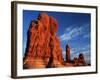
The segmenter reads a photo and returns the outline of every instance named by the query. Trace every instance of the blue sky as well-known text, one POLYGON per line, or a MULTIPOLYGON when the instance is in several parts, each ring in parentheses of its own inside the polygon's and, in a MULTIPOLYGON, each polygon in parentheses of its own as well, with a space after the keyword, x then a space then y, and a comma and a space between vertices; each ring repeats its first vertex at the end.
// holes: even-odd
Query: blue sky
MULTIPOLYGON (((58 30, 57 35, 60 41, 60 46, 62 49, 63 58, 65 59, 65 48, 66 44, 69 44, 71 48, 71 59, 72 59, 76 56, 77 58, 80 52, 84 53, 85 59, 87 63, 90 63, 91 59, 90 61, 91 53, 91 43, 90 39, 91 41, 91 35, 90 37, 91 31, 91 15, 86 13, 79 13, 63 12, 46 12, 49 16, 53 16, 58 22, 58 30)), ((27 38, 27 31, 29 27, 29 25, 31 21, 31 20, 36 19, 37 19, 38 16, 41 11, 35 11, 27 10, 23 10, 23 53, 24 55, 26 46, 27 38)))

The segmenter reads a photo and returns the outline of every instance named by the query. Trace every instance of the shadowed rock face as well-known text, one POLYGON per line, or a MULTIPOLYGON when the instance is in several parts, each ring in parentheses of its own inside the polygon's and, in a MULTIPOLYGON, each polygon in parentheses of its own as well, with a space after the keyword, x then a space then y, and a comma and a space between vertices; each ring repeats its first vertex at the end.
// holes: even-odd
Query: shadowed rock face
POLYGON ((81 53, 80 53, 78 58, 76 57, 74 57, 74 66, 86 66, 87 64, 85 62, 84 55, 81 53))
POLYGON ((58 67, 63 66, 62 64, 63 60, 62 55, 62 51, 60 47, 60 43, 58 38, 57 37, 56 33, 58 29, 58 24, 55 18, 51 17, 50 17, 45 13, 40 13, 37 19, 37 22, 36 20, 32 20, 29 27, 27 35, 27 44, 24 60, 24 69, 37 68, 55 67, 58 67))
POLYGON ((85 56, 81 53, 80 52, 78 60, 79 66, 85 66, 86 65, 84 57, 85 56))
POLYGON ((71 55, 70 57, 71 51, 71 49, 69 45, 67 43, 66 48, 66 62, 69 62, 70 63, 71 58, 70 60, 71 55))

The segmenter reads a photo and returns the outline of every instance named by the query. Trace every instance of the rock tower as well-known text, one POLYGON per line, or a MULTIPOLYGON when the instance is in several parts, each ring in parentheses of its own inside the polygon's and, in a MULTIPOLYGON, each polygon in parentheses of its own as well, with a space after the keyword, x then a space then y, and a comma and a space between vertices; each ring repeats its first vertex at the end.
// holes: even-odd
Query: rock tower
POLYGON ((58 29, 58 24, 55 18, 47 15, 46 13, 42 12, 42 14, 41 12, 37 18, 37 20, 32 20, 29 27, 27 35, 27 42, 25 54, 24 58, 23 67, 24 69, 37 68, 55 67, 59 67, 63 66, 62 64, 63 60, 62 55, 62 51, 60 47, 60 43, 58 38, 56 34, 58 29))
POLYGON ((66 46, 66 62, 70 62, 71 58, 70 60, 71 49, 68 43, 66 46))

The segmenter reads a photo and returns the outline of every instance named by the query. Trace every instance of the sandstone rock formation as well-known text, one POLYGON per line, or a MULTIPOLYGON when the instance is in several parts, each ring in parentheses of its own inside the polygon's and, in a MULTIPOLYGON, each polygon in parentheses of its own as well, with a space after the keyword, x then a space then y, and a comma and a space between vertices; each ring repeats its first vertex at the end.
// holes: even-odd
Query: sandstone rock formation
POLYGON ((73 63, 74 61, 74 66, 78 66, 78 58, 76 57, 74 57, 73 63))
POLYGON ((71 49, 69 45, 67 43, 66 48, 66 62, 70 62, 71 58, 70 60, 71 55, 70 57, 71 51, 71 49))
POLYGON ((84 57, 85 56, 81 53, 80 52, 78 59, 78 65, 81 66, 85 66, 86 65, 84 57))
POLYGON ((62 64, 63 60, 62 55, 62 51, 60 47, 60 43, 58 38, 57 37, 56 33, 58 28, 58 24, 55 18, 51 17, 50 17, 45 13, 40 13, 37 19, 39 20, 35 21, 37 20, 32 20, 30 24, 27 36, 27 44, 24 60, 24 66, 22 66, 26 69, 29 68, 27 69, 34 68, 39 68, 54 67, 58 67, 63 66, 62 64))
POLYGON ((85 63, 84 55, 81 53, 80 53, 78 58, 76 57, 74 57, 73 63, 74 61, 74 66, 86 66, 86 61, 85 63))

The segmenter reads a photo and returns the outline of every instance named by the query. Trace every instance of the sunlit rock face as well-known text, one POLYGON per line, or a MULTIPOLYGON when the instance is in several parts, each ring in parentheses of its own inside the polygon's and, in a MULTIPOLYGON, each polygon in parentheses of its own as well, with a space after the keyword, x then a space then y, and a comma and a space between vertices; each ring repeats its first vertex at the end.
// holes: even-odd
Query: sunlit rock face
POLYGON ((39 68, 54 67, 59 67, 63 66, 62 64, 63 60, 62 55, 62 51, 60 47, 60 43, 58 38, 56 34, 58 29, 58 24, 55 18, 51 17, 50 17, 45 13, 40 13, 37 19, 38 20, 32 20, 29 27, 27 35, 27 45, 25 53, 24 62, 23 61, 24 67, 23 65, 24 69, 39 68))

